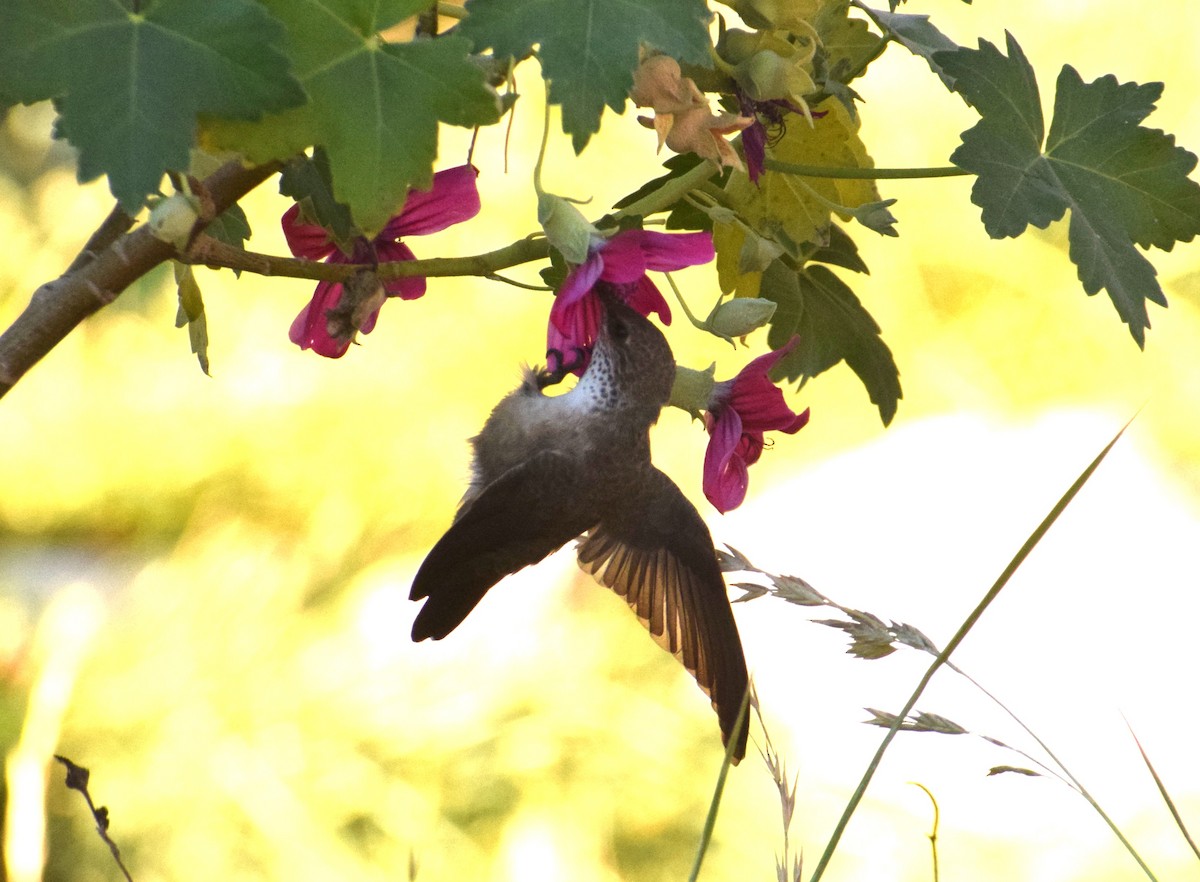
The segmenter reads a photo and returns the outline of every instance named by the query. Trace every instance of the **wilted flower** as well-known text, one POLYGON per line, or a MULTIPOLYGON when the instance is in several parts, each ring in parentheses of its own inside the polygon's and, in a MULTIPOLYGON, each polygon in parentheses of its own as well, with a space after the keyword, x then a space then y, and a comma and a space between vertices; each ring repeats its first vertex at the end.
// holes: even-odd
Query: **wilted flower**
POLYGON ((764 447, 764 432, 772 430, 793 434, 805 426, 809 418, 809 409, 797 414, 788 407, 780 390, 768 377, 769 370, 793 348, 798 338, 794 338, 786 346, 752 360, 734 379, 714 384, 704 420, 710 437, 703 468, 703 487, 706 497, 722 513, 732 510, 744 501, 748 484, 748 467, 758 460, 764 447))
MULTIPOLYGON (((466 165, 436 173, 429 191, 409 191, 404 206, 373 239, 357 238, 349 255, 340 249, 324 228, 299 220, 300 205, 294 205, 282 216, 282 227, 292 253, 298 257, 335 263, 372 264, 416 259, 413 251, 399 240, 403 236, 431 234, 474 217, 480 210, 475 168, 466 165)), ((333 358, 341 357, 348 349, 356 330, 365 334, 373 330, 382 301, 372 305, 359 317, 357 309, 339 311, 355 313, 354 327, 338 328, 339 333, 330 334, 329 313, 338 313, 347 289, 341 282, 321 281, 317 286, 313 298, 295 319, 290 330, 290 339, 302 348, 333 358)), ((409 300, 421 297, 426 291, 426 278, 414 276, 384 281, 382 285, 384 296, 409 300)))
POLYGON ((645 59, 634 73, 634 85, 629 94, 636 106, 651 108, 655 114, 653 126, 658 134, 658 148, 663 146, 674 123, 675 114, 698 108, 708 109, 707 101, 692 79, 683 77, 677 60, 665 55, 656 55, 645 59))
POLYGON ((671 271, 711 261, 715 254, 710 232, 672 234, 636 229, 620 231, 610 238, 595 238, 590 245, 586 260, 571 270, 557 293, 550 314, 547 347, 561 353, 567 361, 572 361, 572 354, 578 351, 584 355, 574 372, 582 373, 599 328, 603 308, 598 291, 607 291, 643 315, 656 313, 664 324, 670 324, 671 315, 669 307, 658 288, 646 275, 647 271, 671 271))
POLYGON ((665 144, 672 150, 679 153, 693 152, 704 158, 741 169, 741 161, 731 144, 722 136, 744 129, 754 121, 750 118, 728 113, 713 115, 703 94, 691 79, 683 76, 677 60, 664 55, 655 55, 644 60, 634 74, 634 85, 629 94, 636 105, 651 108, 655 114, 653 120, 639 118, 643 123, 657 131, 659 149, 665 144))

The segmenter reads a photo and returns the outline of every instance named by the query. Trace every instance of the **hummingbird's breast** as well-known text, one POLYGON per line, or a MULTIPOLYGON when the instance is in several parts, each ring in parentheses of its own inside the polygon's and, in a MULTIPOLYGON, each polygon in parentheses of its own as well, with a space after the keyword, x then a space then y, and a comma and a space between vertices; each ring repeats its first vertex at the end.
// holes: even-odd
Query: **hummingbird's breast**
POLYGON ((569 458, 597 477, 615 477, 628 468, 649 464, 648 428, 653 419, 645 419, 623 404, 612 385, 589 370, 572 391, 556 396, 547 396, 529 377, 495 407, 479 434, 472 440, 475 452, 471 484, 462 503, 463 508, 487 486, 506 472, 545 452, 569 458))

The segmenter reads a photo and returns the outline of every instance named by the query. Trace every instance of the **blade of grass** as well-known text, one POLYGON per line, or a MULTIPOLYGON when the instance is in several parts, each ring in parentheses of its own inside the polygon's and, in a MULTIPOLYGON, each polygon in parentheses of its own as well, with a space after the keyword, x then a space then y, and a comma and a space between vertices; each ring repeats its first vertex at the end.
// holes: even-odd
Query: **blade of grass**
MULTIPOLYGON (((815 882, 822 877, 851 818, 861 801, 888 747, 938 669, 943 666, 1026 559, 1089 479, 1128 427, 1128 421, 1083 471, 1024 543, 991 587, 928 668, 903 708, 897 715, 867 767, 856 789, 850 798, 810 879, 815 882)), ((1139 857, 1138 862, 1149 873, 1139 857)))
POLYGON ((1126 721, 1127 726, 1137 746, 1145 764, 1151 775, 1179 830, 1194 853, 1200 859, 1200 850, 1187 829, 1177 809, 1164 784, 1150 760, 1144 748, 1130 724, 1126 721))
POLYGON ((733 733, 739 733, 749 711, 750 700, 753 686, 749 685, 746 691, 735 724, 732 729, 707 815, 691 871, 687 882, 696 882, 715 827, 716 818, 729 770, 732 764, 733 752, 739 739, 733 733))

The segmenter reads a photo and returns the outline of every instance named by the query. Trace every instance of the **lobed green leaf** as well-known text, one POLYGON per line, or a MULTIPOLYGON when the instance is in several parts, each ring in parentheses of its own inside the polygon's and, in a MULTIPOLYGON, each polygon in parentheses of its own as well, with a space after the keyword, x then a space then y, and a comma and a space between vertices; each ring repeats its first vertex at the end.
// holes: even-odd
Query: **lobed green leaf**
POLYGON ((1007 35, 1007 57, 984 39, 978 48, 934 53, 934 59, 954 81, 954 87, 981 115, 981 121, 965 133, 950 161, 979 176, 972 190, 972 201, 982 207, 985 229, 995 238, 1019 235, 1031 224, 1042 229, 1070 210, 1069 253, 1087 295, 1105 289, 1139 346, 1144 346, 1145 329, 1150 326, 1145 302, 1167 305, 1153 266, 1134 245, 1171 249, 1176 241, 1190 241, 1200 230, 1200 185, 1188 178, 1197 157, 1176 145, 1171 135, 1139 125, 1153 110, 1162 84, 1119 83, 1111 74, 1087 84, 1071 66, 1064 66, 1058 78, 1050 133, 1046 138, 1035 75, 1015 39, 1007 35))
POLYGON ((305 97, 282 51, 283 28, 253 0, 161 0, 144 3, 141 13, 133 13, 119 0, 9 0, 4 13, 4 37, 0 42, 0 77, 7 100, 29 103, 54 98, 61 116, 57 130, 79 149, 78 175, 83 181, 107 174, 113 194, 128 213, 136 213, 159 185, 165 171, 187 169, 199 114, 248 120, 303 103, 305 97))
POLYGON ((408 189, 431 186, 439 123, 468 127, 493 123, 499 118, 500 106, 496 93, 486 84, 484 71, 469 58, 470 42, 454 35, 389 44, 377 34, 428 4, 407 0, 374 3, 363 0, 264 0, 266 6, 284 23, 288 38, 288 50, 310 102, 305 106, 251 125, 224 124, 212 127, 210 134, 219 145, 240 151, 256 162, 287 158, 315 144, 327 151, 335 200, 349 206, 355 225, 371 236, 402 208, 408 189))

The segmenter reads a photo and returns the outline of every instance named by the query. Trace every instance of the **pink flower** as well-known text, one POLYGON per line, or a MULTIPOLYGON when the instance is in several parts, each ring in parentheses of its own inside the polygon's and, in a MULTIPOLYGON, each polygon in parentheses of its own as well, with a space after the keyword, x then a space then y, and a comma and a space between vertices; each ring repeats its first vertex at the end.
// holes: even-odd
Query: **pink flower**
MULTIPOLYGON (((431 234, 474 217, 481 208, 476 183, 477 172, 472 166, 466 165, 436 173, 429 191, 410 190, 400 213, 393 217, 373 239, 358 237, 349 256, 334 243, 324 228, 299 220, 299 205, 293 205, 282 217, 282 228, 292 253, 298 257, 335 263, 371 264, 416 259, 408 246, 399 241, 402 236, 431 234)), ((320 281, 317 286, 313 298, 292 323, 289 336, 302 349, 310 349, 331 359, 343 356, 353 340, 353 332, 344 337, 330 335, 328 314, 340 306, 345 289, 341 282, 320 281)), ((414 276, 383 282, 383 293, 387 296, 410 300, 422 297, 426 289, 426 278, 414 276)), ((365 334, 373 330, 380 307, 375 305, 363 318, 356 329, 365 334)))
POLYGON ((557 294, 551 310, 548 331, 548 349, 557 350, 568 363, 577 349, 584 354, 574 372, 582 373, 599 328, 603 309, 598 290, 608 291, 645 316, 655 312, 665 324, 670 324, 671 316, 669 306, 656 286, 646 275, 647 271, 671 271, 712 261, 715 253, 710 232, 672 234, 636 229, 620 231, 610 238, 596 240, 589 246, 587 260, 571 270, 557 294))
POLYGON ((793 348, 798 338, 794 338, 786 346, 752 360, 734 379, 714 384, 705 416, 706 427, 711 436, 703 467, 703 487, 705 495, 718 511, 725 513, 739 506, 744 500, 748 485, 748 467, 758 460, 764 447, 764 431, 775 430, 793 434, 805 426, 809 418, 809 409, 797 414, 788 407, 780 390, 768 377, 769 370, 793 348))

